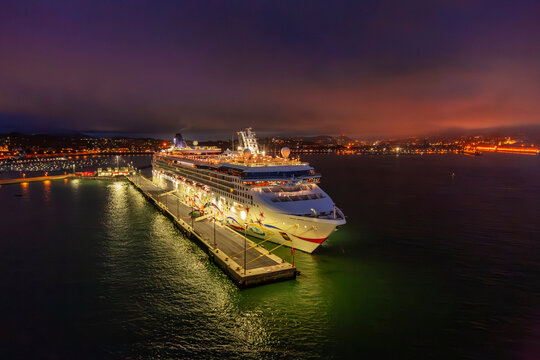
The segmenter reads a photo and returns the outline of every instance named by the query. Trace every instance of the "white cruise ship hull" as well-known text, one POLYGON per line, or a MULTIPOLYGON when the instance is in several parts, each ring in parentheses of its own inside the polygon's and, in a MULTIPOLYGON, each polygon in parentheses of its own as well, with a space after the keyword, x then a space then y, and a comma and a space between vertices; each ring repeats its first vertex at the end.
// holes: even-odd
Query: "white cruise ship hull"
MULTIPOLYGON (((335 231, 337 227, 345 223, 345 221, 339 220, 317 219, 302 219, 285 215, 282 215, 282 221, 256 222, 251 222, 247 223, 247 227, 246 234, 252 237, 258 238, 262 240, 293 248, 307 253, 311 253, 321 246, 324 241, 335 231)), ((223 221, 230 227, 240 232, 244 232, 244 226, 241 219, 236 216, 229 216, 223 221)))
MULTIPOLYGON (((270 242, 300 250, 307 253, 311 253, 321 246, 324 241, 335 231, 337 227, 347 222, 340 210, 336 208, 339 217, 334 219, 330 216, 324 217, 316 217, 298 216, 276 212, 272 207, 260 202, 246 212, 245 221, 241 218, 240 214, 227 207, 222 207, 222 211, 218 213, 217 206, 207 208, 210 212, 215 211, 217 217, 222 223, 239 232, 243 232, 245 224, 247 225, 246 235, 270 242)), ((153 181, 156 185, 168 190, 176 189, 180 200, 189 195, 185 192, 186 188, 180 181, 178 186, 172 183, 176 180, 166 176, 162 177, 158 173, 154 173, 153 181)), ((192 197, 198 207, 202 208, 211 200, 211 196, 201 193, 201 197, 192 197)))

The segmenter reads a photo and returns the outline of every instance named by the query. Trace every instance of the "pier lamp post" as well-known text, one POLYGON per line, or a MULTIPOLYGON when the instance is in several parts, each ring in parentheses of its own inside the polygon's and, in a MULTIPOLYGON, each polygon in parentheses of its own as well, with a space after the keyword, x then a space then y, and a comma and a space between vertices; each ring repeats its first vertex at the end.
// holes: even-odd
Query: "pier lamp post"
MULTIPOLYGON (((243 265, 244 271, 244 275, 246 274, 246 270, 247 250, 247 238, 246 233, 247 227, 247 223, 244 222, 244 266, 243 265)), ((244 221, 246 220, 246 212, 244 211, 242 211, 240 215, 241 215, 241 219, 244 221)))
POLYGON ((214 236, 214 249, 218 248, 217 247, 216 236, 216 217, 214 213, 213 220, 214 224, 213 228, 214 236))
POLYGON ((247 238, 246 234, 247 228, 247 223, 244 223, 244 275, 246 275, 246 271, 247 263, 246 264, 247 256, 247 238))
POLYGON ((193 214, 194 208, 192 203, 191 210, 191 223, 192 231, 193 233, 194 219, 194 212, 193 214))

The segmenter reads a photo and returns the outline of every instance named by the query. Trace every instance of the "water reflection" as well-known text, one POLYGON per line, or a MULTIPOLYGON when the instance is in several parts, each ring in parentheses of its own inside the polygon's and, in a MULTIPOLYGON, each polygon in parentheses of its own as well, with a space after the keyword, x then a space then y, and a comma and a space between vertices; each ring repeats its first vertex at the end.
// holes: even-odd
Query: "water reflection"
POLYGON ((216 266, 210 263, 206 254, 172 225, 171 221, 147 203, 142 196, 126 183, 115 183, 107 186, 107 202, 104 218, 106 236, 104 240, 105 262, 106 271, 102 280, 109 290, 106 296, 119 305, 116 312, 138 330, 140 336, 147 337, 146 331, 156 331, 155 320, 149 322, 148 318, 159 318, 162 326, 148 340, 160 338, 165 351, 202 353, 209 350, 222 351, 225 346, 231 353, 239 350, 247 352, 254 347, 268 343, 267 334, 262 325, 261 314, 254 311, 243 311, 239 306, 238 289, 216 266), (118 298, 119 294, 130 293, 129 299, 118 298))
MULTIPOLYGON (((268 335, 263 326, 260 312, 242 310, 239 306, 239 291, 233 283, 214 265, 209 263, 208 257, 202 250, 173 227, 170 220, 161 215, 157 215, 152 219, 150 238, 150 246, 158 261, 154 266, 154 279, 159 278, 167 283, 163 285, 170 288, 181 298, 182 309, 176 307, 168 302, 164 310, 181 314, 190 318, 199 319, 194 325, 194 331, 203 334, 214 334, 215 338, 230 341, 234 338, 235 349, 241 353, 251 351, 268 342, 268 335)), ((185 339, 181 341, 182 347, 191 347, 195 345, 185 339)), ((213 342, 210 337, 208 341, 213 342)))
MULTIPOLYGON (((106 189, 107 193, 107 198, 104 217, 105 221, 105 228, 108 239, 119 240, 125 239, 127 229, 129 225, 127 214, 128 209, 127 204, 127 186, 121 182, 117 182, 107 185, 106 189)), ((75 186, 78 188, 78 182, 75 186)))
POLYGON ((47 180, 43 182, 43 186, 44 193, 43 191, 45 201, 48 202, 51 200, 51 181, 49 180, 47 180))
POLYGON ((28 182, 24 182, 20 184, 21 190, 22 195, 25 199, 29 197, 29 184, 28 182))
MULTIPOLYGON (((36 348, 50 350, 60 358, 76 358, 85 353, 90 358, 331 358, 350 351, 350 358, 442 358, 485 358, 485 353, 512 358, 511 346, 523 348, 537 338, 530 328, 536 303, 533 295, 538 287, 536 250, 538 229, 540 167, 530 163, 517 165, 514 156, 506 166, 489 164, 488 156, 477 159, 436 158, 419 160, 412 158, 357 158, 340 163, 334 158, 318 158, 317 168, 339 180, 323 184, 352 220, 333 236, 322 251, 311 256, 297 251, 294 260, 301 273, 299 279, 240 291, 195 244, 188 240, 133 187, 124 182, 90 181, 51 182, 50 200, 44 207, 40 184, 0 187, 0 202, 4 212, 3 263, 13 270, 2 278, 14 295, 7 321, 19 328, 17 346, 28 343, 27 324, 40 319, 44 330, 29 331, 36 348), (11 226, 29 218, 32 226, 11 226), (457 175, 454 182, 448 175, 450 167, 457 175), (508 333, 516 334, 509 346, 508 333)), ((277 254, 290 261, 290 249, 279 248, 277 254)))
POLYGON ((70 180, 69 183, 71 186, 72 191, 72 195, 76 197, 79 193, 79 188, 81 181, 80 179, 72 179, 74 180, 70 180))

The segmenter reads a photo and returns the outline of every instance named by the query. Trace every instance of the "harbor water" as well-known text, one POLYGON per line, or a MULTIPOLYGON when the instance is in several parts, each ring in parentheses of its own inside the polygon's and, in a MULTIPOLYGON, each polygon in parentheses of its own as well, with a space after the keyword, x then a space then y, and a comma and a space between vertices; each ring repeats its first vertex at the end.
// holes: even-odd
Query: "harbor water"
MULTIPOLYGON (((323 174, 321 185, 346 215, 348 223, 332 236, 316 254, 294 253, 294 263, 301 273, 297 279, 240 291, 197 245, 188 240, 126 181, 74 179, 0 186, 0 260, 2 336, 1 358, 97 359, 102 358, 246 358, 254 359, 339 358, 534 359, 540 357, 540 157, 510 154, 486 154, 474 157, 453 154, 414 156, 341 156, 332 154, 301 156, 323 174)), ((276 254, 292 262, 291 250, 281 247, 276 254)))

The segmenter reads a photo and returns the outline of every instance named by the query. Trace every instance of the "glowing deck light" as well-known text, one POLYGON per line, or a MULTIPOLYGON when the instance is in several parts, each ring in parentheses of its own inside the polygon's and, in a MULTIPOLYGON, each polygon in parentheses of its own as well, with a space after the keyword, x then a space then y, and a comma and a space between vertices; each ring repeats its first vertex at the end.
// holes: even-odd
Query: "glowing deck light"
POLYGON ((245 220, 246 218, 246 213, 245 211, 241 211, 240 215, 242 220, 245 220))

